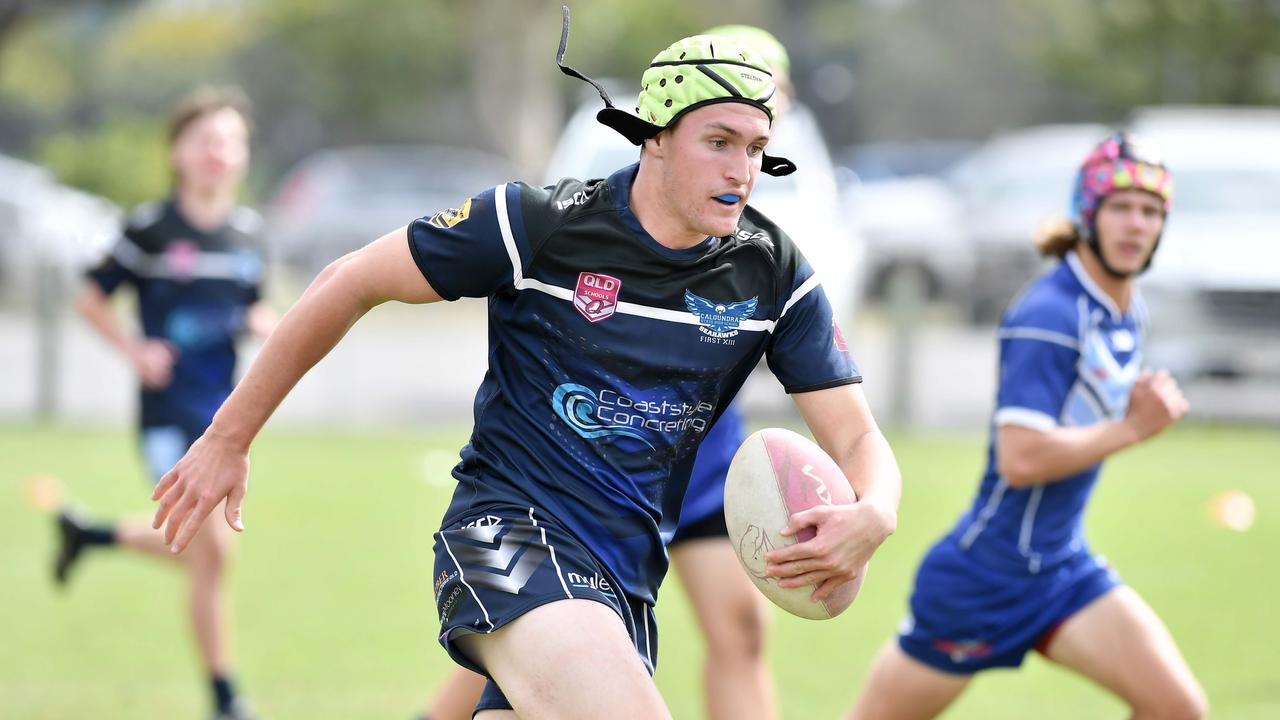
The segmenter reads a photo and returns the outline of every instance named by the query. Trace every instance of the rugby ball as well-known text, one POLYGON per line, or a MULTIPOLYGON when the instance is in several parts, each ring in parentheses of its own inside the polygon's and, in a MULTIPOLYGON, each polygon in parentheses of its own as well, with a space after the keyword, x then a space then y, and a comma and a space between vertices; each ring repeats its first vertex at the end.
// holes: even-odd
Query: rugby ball
POLYGON ((841 469, 818 445, 796 433, 782 428, 766 428, 749 436, 735 454, 727 474, 724 503, 726 524, 737 555, 752 582, 769 600, 792 614, 809 619, 828 619, 840 614, 853 602, 862 584, 865 571, 820 602, 812 602, 813 584, 795 588, 780 588, 777 578, 767 576, 765 554, 773 549, 812 539, 816 533, 815 528, 805 528, 791 538, 780 534, 792 514, 819 505, 850 504, 857 499, 841 469))

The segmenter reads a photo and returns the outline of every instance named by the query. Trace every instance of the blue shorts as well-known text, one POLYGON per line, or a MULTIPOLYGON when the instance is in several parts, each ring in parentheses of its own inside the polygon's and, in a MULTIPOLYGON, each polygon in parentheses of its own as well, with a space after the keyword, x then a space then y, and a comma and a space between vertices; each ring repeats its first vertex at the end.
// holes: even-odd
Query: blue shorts
POLYGON ((959 548, 951 537, 944 538, 929 551, 919 568, 910 602, 910 612, 899 632, 899 644, 906 654, 935 669, 954 674, 968 674, 993 667, 1019 667, 1028 651, 1036 648, 1043 652, 1058 625, 1096 599, 1123 582, 1100 557, 1083 550, 1035 574, 1011 565, 996 567, 959 548))
POLYGON ((729 537, 723 515, 723 499, 726 475, 733 457, 745 438, 744 419, 736 403, 730 405, 711 428, 699 446, 681 510, 680 518, 674 535, 668 546, 682 541, 711 537, 729 537))
POLYGON ((140 441, 144 462, 153 484, 158 484, 163 475, 177 463, 199 436, 179 426, 151 426, 142 428, 140 441))
MULTIPOLYGON (((650 674, 654 671, 657 655, 657 626, 651 605, 625 594, 600 562, 584 546, 552 520, 534 509, 503 505, 477 509, 454 521, 435 535, 435 599, 441 625, 440 642, 457 664, 482 674, 486 672, 458 649, 456 639, 461 635, 493 632, 533 609, 547 603, 569 599, 589 599, 608 605, 618 614, 650 674)), ((492 679, 487 684, 476 710, 512 708, 492 679)))

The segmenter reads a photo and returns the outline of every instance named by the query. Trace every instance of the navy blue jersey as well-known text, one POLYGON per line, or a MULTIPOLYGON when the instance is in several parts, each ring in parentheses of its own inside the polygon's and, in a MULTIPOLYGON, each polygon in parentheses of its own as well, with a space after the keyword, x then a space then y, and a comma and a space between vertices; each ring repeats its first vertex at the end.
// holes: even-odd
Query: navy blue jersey
POLYGON ((223 227, 207 232, 194 227, 182 217, 174 201, 144 205, 135 211, 109 255, 87 275, 107 295, 126 283, 136 289, 141 326, 146 337, 168 341, 177 354, 171 385, 161 390, 141 390, 141 423, 143 427, 177 426, 197 436, 210 423, 215 412, 232 390, 235 361, 234 339, 244 329, 246 308, 259 300, 263 263, 259 236, 261 221, 250 209, 236 209, 223 227))
POLYGON ((552 517, 595 553, 627 593, 652 604, 668 563, 664 545, 674 530, 697 446, 763 355, 788 392, 811 391, 860 381, 847 349, 837 339, 830 307, 813 272, 787 236, 760 214, 748 207, 734 236, 708 239, 691 249, 667 249, 648 235, 630 209, 628 196, 638 167, 633 165, 604 180, 566 180, 542 190, 513 182, 482 193, 460 207, 412 222, 408 234, 412 256, 432 287, 444 298, 489 297, 489 369, 475 399, 475 430, 453 474, 460 481, 444 523, 489 504, 528 506, 552 517))
POLYGON ((1060 426, 1082 426, 1124 417, 1132 385, 1139 374, 1145 309, 1136 292, 1129 313, 1121 313, 1113 301, 1088 276, 1073 252, 1057 268, 1038 279, 1010 306, 999 328, 1000 353, 997 401, 992 424, 987 467, 976 500, 952 533, 961 548, 995 560, 1007 561, 1035 573, 1084 549, 1083 512, 1101 468, 1099 463, 1063 480, 1021 489, 1012 488, 999 474, 995 459, 998 427, 1015 424, 1044 431, 1060 426))

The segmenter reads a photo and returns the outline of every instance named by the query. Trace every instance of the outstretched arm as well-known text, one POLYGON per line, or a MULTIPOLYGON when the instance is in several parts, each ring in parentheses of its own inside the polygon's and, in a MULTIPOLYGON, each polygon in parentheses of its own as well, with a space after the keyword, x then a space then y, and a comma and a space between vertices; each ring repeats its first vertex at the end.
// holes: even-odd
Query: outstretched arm
POLYGON ((791 536, 804 527, 817 527, 817 534, 811 540, 772 551, 767 556, 769 574, 779 578, 781 587, 800 587, 811 583, 817 586, 812 598, 820 601, 841 585, 860 576, 873 553, 896 528, 898 507, 901 495, 901 478, 893 453, 871 414, 860 386, 848 385, 819 391, 794 394, 793 398, 820 446, 836 461, 857 494, 858 501, 850 505, 819 506, 793 514, 782 534, 791 536))
POLYGON ((236 530, 242 530, 241 507, 247 487, 249 446, 269 417, 302 376, 331 350, 361 316, 377 305, 392 300, 408 303, 429 303, 440 299, 413 262, 407 242, 407 228, 401 227, 368 245, 333 262, 320 273, 271 334, 254 363, 215 416, 210 427, 157 486, 151 498, 160 502, 152 526, 165 528, 165 539, 175 553, 183 550, 213 508, 226 498, 226 521, 236 530))

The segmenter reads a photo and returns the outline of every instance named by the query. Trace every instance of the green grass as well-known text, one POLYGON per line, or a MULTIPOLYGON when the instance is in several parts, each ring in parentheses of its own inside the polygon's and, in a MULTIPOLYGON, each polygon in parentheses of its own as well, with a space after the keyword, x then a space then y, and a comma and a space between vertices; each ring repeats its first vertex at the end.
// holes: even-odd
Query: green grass
MULTIPOLYGON (((436 643, 431 595, 431 538, 451 490, 447 470, 466 430, 455 428, 354 435, 270 433, 258 443, 244 535, 236 556, 234 606, 240 682, 268 718, 407 718, 445 673, 449 662, 436 643)), ((102 551, 79 567, 68 592, 56 592, 47 576, 53 537, 49 520, 23 502, 23 477, 47 472, 64 479, 72 496, 100 514, 149 513, 148 490, 129 432, 0 425, 0 719, 202 717, 207 694, 187 633, 180 575, 145 558, 102 551)), ((1209 693, 1214 718, 1280 718, 1274 553, 1280 546, 1280 429, 1200 428, 1181 429, 1112 460, 1096 493, 1088 523, 1091 540, 1162 615, 1209 693), (1243 489, 1257 502, 1258 521, 1248 533, 1229 532, 1207 523, 1208 498, 1226 489, 1243 489)), ((787 719, 837 717, 857 694, 872 656, 898 624, 915 565, 926 547, 951 524, 971 496, 983 457, 982 438, 969 435, 928 436, 892 436, 906 482, 899 532, 880 550, 858 602, 841 618, 820 624, 776 614, 771 652, 787 719)), ((949 718, 1082 718, 1123 716, 1123 707, 1093 686, 1033 656, 1021 671, 984 674, 951 710, 949 718)), ((663 634, 658 682, 678 719, 699 716, 699 646, 691 612, 674 580, 664 591, 658 611, 663 634)))

